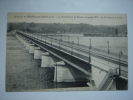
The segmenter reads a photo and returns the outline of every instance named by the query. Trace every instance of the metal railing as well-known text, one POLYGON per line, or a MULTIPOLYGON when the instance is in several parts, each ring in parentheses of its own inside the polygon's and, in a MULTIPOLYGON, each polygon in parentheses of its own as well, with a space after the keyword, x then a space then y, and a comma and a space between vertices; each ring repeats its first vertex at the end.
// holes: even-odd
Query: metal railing
MULTIPOLYGON (((124 67, 128 67, 127 61, 123 60, 127 58, 128 57, 124 55, 120 56, 121 55, 116 53, 110 52, 110 54, 107 54, 108 51, 102 50, 101 49, 88 46, 82 45, 78 43, 70 42, 68 38, 68 41, 64 41, 59 37, 51 35, 37 34, 28 33, 19 31, 17 31, 17 32, 28 36, 39 41, 40 41, 53 48, 55 48, 68 54, 77 58, 85 61, 91 63, 91 61, 95 61, 97 60, 93 59, 93 57, 94 57, 105 60, 106 61, 108 61, 117 65, 119 65, 119 67, 124 66, 124 67)), ((121 71, 124 76, 127 76, 127 73, 125 70, 126 73, 124 73, 124 71, 121 71)), ((97 62, 104 64, 102 63, 104 62, 99 62, 98 60, 97 62)), ((106 65, 110 67, 108 64, 106 65)))

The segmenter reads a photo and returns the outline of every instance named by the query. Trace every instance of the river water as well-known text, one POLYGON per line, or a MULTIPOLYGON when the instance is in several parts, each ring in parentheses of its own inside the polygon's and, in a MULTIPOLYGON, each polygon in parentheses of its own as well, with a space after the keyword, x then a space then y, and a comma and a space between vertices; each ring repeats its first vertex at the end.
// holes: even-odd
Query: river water
MULTIPOLYGON (((30 90, 49 89, 59 88, 78 87, 88 87, 86 83, 87 82, 77 82, 61 83, 57 83, 53 82, 54 78, 54 68, 41 68, 40 66, 41 60, 36 60, 33 58, 33 54, 29 54, 27 49, 26 51, 25 47, 16 39, 16 37, 11 36, 7 36, 7 44, 6 67, 6 91, 23 91, 30 90)), ((111 52, 119 53, 119 51, 122 51, 124 55, 126 55, 128 54, 127 43, 127 37, 77 37, 69 37, 69 42, 75 41, 73 42, 76 43, 82 44, 88 46, 90 46, 90 42, 91 40, 91 45, 96 48, 102 49, 103 50, 107 50, 108 48, 107 40, 108 42, 109 40, 109 48, 111 52)), ((62 40, 67 41, 68 41, 68 37, 62 37, 62 40)))
POLYGON ((27 49, 26 51, 25 47, 16 39, 16 37, 11 36, 7 36, 7 40, 6 55, 6 90, 7 92, 16 91, 37 91, 41 89, 50 89, 61 88, 78 87, 87 87, 89 86, 85 83, 87 82, 75 82, 63 83, 59 83, 53 82, 54 78, 54 67, 52 68, 40 68, 41 60, 37 60, 33 58, 33 54, 29 54, 27 49))
MULTIPOLYGON (((91 42, 91 46, 97 48, 101 49, 102 50, 106 50, 107 52, 108 48, 108 44, 107 41, 109 41, 109 46, 110 52, 119 53, 121 51, 122 51, 124 55, 128 55, 128 38, 126 37, 77 37, 79 38, 75 37, 69 37, 69 41, 71 42, 74 41, 74 43, 75 43, 79 44, 78 43, 83 45, 90 46, 90 42, 91 42)), ((68 41, 68 37, 62 37, 62 40, 67 41, 68 41)))

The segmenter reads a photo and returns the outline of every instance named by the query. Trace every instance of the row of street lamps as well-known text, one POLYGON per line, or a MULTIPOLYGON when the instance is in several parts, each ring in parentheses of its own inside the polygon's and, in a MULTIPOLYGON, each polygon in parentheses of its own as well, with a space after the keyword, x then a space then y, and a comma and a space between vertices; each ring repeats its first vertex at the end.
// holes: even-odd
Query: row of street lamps
MULTIPOLYGON (((120 61, 122 60, 120 60, 123 53, 122 52, 121 50, 119 53, 119 77, 121 73, 120 64, 121 66, 120 61)), ((90 51, 92 47, 91 41, 91 37, 89 40, 90 41, 89 52, 89 64, 91 61, 91 55, 90 51)), ((74 41, 72 41, 72 46, 71 55, 73 55, 73 47, 74 41)), ((110 53, 109 46, 109 41, 107 41, 108 47, 108 55, 110 53)), ((62 39, 62 35, 61 38, 59 41, 59 51, 60 49, 60 42, 62 39)), ((79 37, 77 37, 78 41, 78 46, 79 44, 79 37)), ((68 42, 70 42, 69 39, 69 35, 68 38, 68 42)), ((51 40, 52 42, 52 39, 51 40)))
MULTIPOLYGON (((110 52, 109 45, 109 41, 107 41, 108 47, 108 55, 110 52)), ((90 50, 92 46, 91 43, 91 38, 89 39, 90 43, 90 50)), ((70 38, 69 40, 70 36, 68 34, 68 42, 70 42, 70 38)), ((52 34, 51 36, 51 46, 52 44, 52 34)), ((78 41, 78 46, 79 44, 79 37, 77 37, 78 41)), ((41 41, 42 39, 42 32, 41 34, 41 41)), ((46 35, 45 37, 45 44, 46 42, 46 35)), ((61 41, 62 39, 62 34, 61 36, 61 41)), ((37 33, 37 37, 38 39, 38 35, 37 33)))
MULTIPOLYGON (((119 53, 119 77, 121 73, 121 67, 120 69, 121 62, 120 64, 121 60, 121 57, 123 54, 121 50, 119 53)), ((92 47, 91 41, 91 37, 89 40, 90 45, 89 48, 89 64, 91 61, 91 55, 90 51, 92 47)), ((62 34, 61 37, 59 41, 59 51, 61 48, 61 43, 60 43, 62 40, 62 34)), ((74 41, 72 41, 72 45, 71 49, 72 47, 71 51, 71 55, 73 55, 73 49, 74 41)), ((108 54, 110 54, 109 43, 109 41, 107 41, 108 49, 108 54)), ((68 36, 68 42, 70 42, 70 36, 68 34, 67 38, 68 36)), ((79 46, 79 37, 77 37, 77 41, 78 39, 77 43, 79 46)), ((52 39, 53 39, 51 34, 51 47, 52 45, 52 39)), ((48 35, 46 35, 45 38, 45 44, 46 42, 46 37, 48 37, 48 35)), ((31 36, 35 38, 35 37, 32 33, 31 36)), ((42 39, 42 33, 40 35, 41 37, 41 41, 42 39)), ((38 34, 36 35, 37 37, 38 40, 38 34)))
MULTIPOLYGON (((107 41, 108 47, 108 52, 107 50, 108 54, 110 54, 109 43, 109 41, 107 41)), ((91 40, 91 38, 89 39, 90 43, 90 49, 92 47, 91 40)), ((68 34, 68 42, 70 42, 70 36, 68 34)), ((79 37, 77 37, 77 41, 78 39, 77 43, 79 46, 79 37)), ((42 33, 40 33, 41 35, 41 41, 42 39, 42 33)), ((52 40, 52 34, 51 36, 51 42, 52 40)), ((45 37, 45 43, 46 41, 46 35, 45 37)), ((38 34, 36 35, 37 37, 38 39, 38 34)), ((62 39, 62 34, 61 36, 61 41, 62 39)), ((32 36, 33 36, 33 35, 32 34, 32 36)), ((52 43, 51 44, 52 46, 52 43)))

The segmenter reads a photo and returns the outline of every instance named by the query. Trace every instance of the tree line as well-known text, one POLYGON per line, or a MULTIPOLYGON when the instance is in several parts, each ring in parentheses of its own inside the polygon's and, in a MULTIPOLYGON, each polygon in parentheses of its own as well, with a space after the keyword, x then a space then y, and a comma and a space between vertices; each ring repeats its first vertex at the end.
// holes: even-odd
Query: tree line
POLYGON ((18 23, 8 23, 7 26, 7 32, 14 30, 20 30, 32 33, 40 33, 40 32, 44 34, 56 33, 57 34, 63 34, 67 33, 72 34, 84 34, 86 36, 127 36, 127 25, 119 25, 115 26, 99 25, 93 25, 81 23, 79 24, 74 24, 64 23, 66 24, 58 23, 35 23, 31 22, 31 23, 24 22, 20 22, 18 23))

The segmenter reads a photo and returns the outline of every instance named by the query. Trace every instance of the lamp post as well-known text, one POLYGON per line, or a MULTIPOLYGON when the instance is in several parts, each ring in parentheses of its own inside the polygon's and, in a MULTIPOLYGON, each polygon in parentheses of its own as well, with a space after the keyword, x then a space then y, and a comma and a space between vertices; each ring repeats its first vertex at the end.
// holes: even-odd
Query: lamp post
POLYGON ((62 33, 61 35, 61 41, 62 39, 62 33))
POLYGON ((45 35, 45 45, 46 43, 46 37, 47 35, 45 33, 44 37, 45 35))
POLYGON ((41 33, 41 42, 42 40, 42 31, 41 33))
POLYGON ((108 47, 108 55, 109 53, 109 41, 107 41, 108 47))
POLYGON ((51 35, 51 47, 52 45, 52 33, 51 35))
POLYGON ((57 34, 55 34, 55 40, 57 40, 57 34))
POLYGON ((37 34, 37 40, 38 38, 38 32, 37 34))
POLYGON ((61 38, 59 41, 59 51, 61 47, 60 48, 60 44, 61 38))
POLYGON ((92 46, 91 45, 91 38, 89 39, 90 41, 90 50, 92 46))
POLYGON ((73 55, 73 47, 74 41, 72 41, 72 44, 71 55, 73 55))
POLYGON ((33 32, 32 34, 32 39, 33 37, 33 32))
POLYGON ((89 64, 91 61, 91 55, 90 50, 91 48, 89 46, 89 64))
POLYGON ((78 46, 79 44, 79 37, 77 37, 78 41, 78 46))
POLYGON ((120 63, 121 59, 120 61, 121 55, 123 55, 122 51, 120 51, 119 54, 119 77, 121 73, 120 64, 120 63))
POLYGON ((69 41, 69 34, 68 36, 68 43, 69 41))
POLYGON ((57 87, 57 62, 56 64, 56 89, 57 87))

